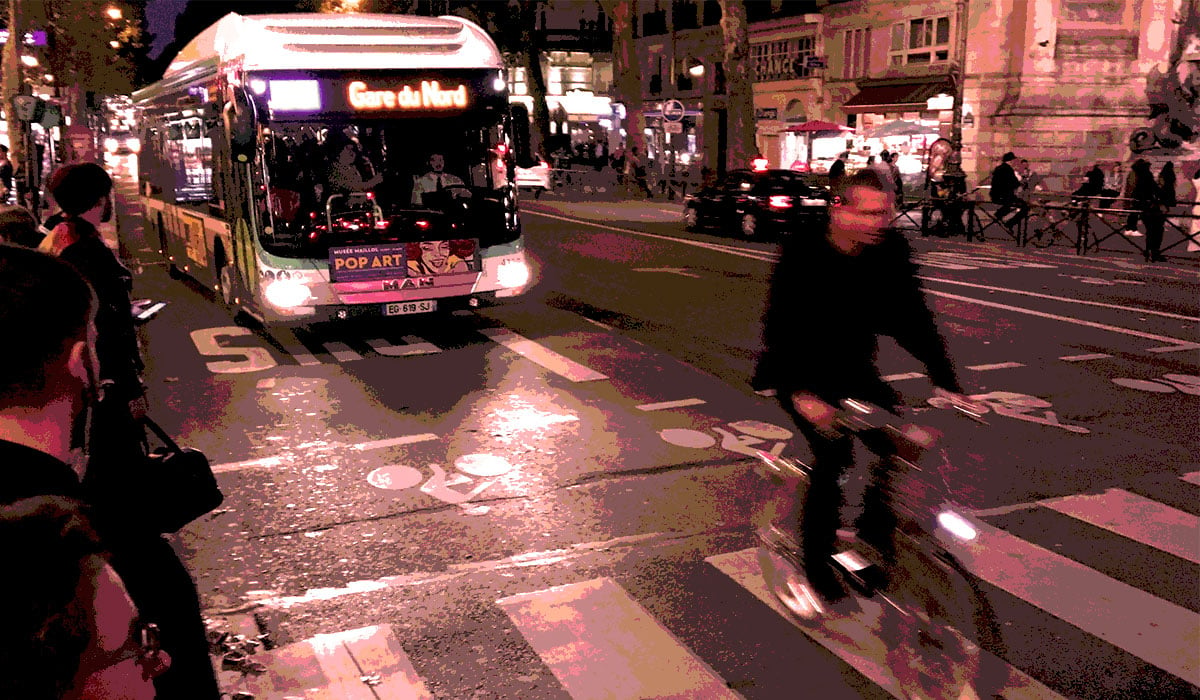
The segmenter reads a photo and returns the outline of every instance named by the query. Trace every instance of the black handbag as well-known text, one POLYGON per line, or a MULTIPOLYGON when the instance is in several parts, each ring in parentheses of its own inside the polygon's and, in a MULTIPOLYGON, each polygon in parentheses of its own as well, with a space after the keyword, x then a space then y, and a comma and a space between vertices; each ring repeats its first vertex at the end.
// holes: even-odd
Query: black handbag
POLYGON ((159 533, 176 532, 191 522, 219 507, 224 498, 207 457, 199 450, 180 446, 155 422, 147 416, 141 419, 143 426, 158 439, 162 446, 150 449, 139 478, 142 483, 140 490, 145 497, 140 514, 159 533))
POLYGON ((136 419, 129 412, 127 402, 116 400, 101 401, 95 413, 89 463, 82 483, 91 500, 101 510, 107 522, 129 536, 157 535, 176 532, 187 524, 219 507, 224 499, 206 456, 198 450, 179 446, 159 425, 148 417, 136 419))

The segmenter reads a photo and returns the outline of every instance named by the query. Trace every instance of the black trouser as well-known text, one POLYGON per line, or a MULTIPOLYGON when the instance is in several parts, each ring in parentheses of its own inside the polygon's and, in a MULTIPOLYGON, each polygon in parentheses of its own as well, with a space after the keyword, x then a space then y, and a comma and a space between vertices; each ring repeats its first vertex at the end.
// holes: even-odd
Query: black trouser
POLYGON ((1016 227, 1025 217, 1029 210, 1029 203, 1015 195, 998 201, 1002 205, 996 212, 996 219, 1003 225, 1010 227, 1016 227), (1004 222, 1005 217, 1013 211, 1018 212, 1010 222, 1004 222))
MULTIPOLYGON (((840 479, 853 461, 854 439, 848 436, 830 437, 819 431, 796 412, 789 397, 780 401, 809 443, 813 456, 810 480, 804 502, 800 504, 797 536, 802 545, 802 561, 809 577, 827 567, 835 551, 837 530, 840 523, 840 509, 844 499, 840 479)), ((878 459, 872 466, 863 499, 863 510, 855 524, 860 538, 880 549, 883 555, 891 557, 891 538, 897 522, 890 506, 891 479, 893 472, 887 459, 878 459)))
POLYGON ((1149 208, 1141 212, 1141 217, 1146 230, 1146 244, 1145 255, 1147 259, 1161 258, 1161 247, 1164 235, 1165 223, 1165 214, 1157 208, 1149 208))

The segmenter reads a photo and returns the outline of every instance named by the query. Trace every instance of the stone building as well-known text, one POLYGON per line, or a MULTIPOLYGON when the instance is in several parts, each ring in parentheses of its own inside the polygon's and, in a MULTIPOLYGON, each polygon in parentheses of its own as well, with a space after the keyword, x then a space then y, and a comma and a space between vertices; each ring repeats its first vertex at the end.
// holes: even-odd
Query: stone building
MULTIPOLYGON (((1197 0, 971 0, 963 110, 974 117, 964 129, 964 169, 978 182, 1007 150, 1028 158, 1034 169, 1047 175, 1050 189, 1072 188, 1092 164, 1098 162, 1118 178, 1110 178, 1110 185, 1119 182, 1131 156, 1154 150, 1156 159, 1185 156, 1186 149, 1138 146, 1138 154, 1131 153, 1130 137, 1140 129, 1151 128, 1152 98, 1147 95, 1148 76, 1168 73, 1178 68, 1186 34, 1196 32, 1197 0)), ((1191 104, 1183 105, 1195 125, 1195 89, 1200 86, 1193 83, 1191 104)))
MULTIPOLYGON (((965 11, 965 78, 962 85, 963 164, 972 185, 983 183, 1002 154, 1011 150, 1028 159, 1050 189, 1073 188, 1092 163, 1100 162, 1118 187, 1131 156, 1195 160, 1196 95, 1200 88, 1200 0, 820 0, 814 3, 748 3, 758 147, 774 168, 810 163, 819 171, 839 149, 851 150, 860 159, 885 147, 904 152, 903 169, 923 168, 922 148, 938 136, 949 138, 953 115, 960 14, 965 11), (854 134, 798 132, 801 123, 820 119, 856 128, 854 134), (863 138, 888 125, 902 122, 897 137, 882 141, 863 138)), ((717 3, 694 0, 641 0, 638 4, 638 49, 642 67, 647 140, 658 152, 687 152, 690 159, 721 169, 724 99, 722 61, 723 47, 717 3), (659 106, 673 98, 684 105, 683 133, 665 133, 659 106), (700 78, 688 80, 688 72, 696 63, 706 67, 700 78)))

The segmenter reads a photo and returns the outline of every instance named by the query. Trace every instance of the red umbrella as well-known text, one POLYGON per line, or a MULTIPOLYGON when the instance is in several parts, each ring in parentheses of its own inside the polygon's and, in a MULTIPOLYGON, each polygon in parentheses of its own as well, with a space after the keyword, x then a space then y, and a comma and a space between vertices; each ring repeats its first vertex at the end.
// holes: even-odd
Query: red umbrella
POLYGON ((811 120, 803 123, 794 125, 787 127, 786 131, 794 133, 812 133, 826 131, 855 131, 852 127, 845 126, 822 120, 811 120))
POLYGON ((792 133, 804 133, 808 135, 807 140, 808 166, 811 171, 812 149, 812 140, 814 135, 820 132, 854 132, 854 128, 822 120, 812 120, 787 127, 786 131, 792 133))

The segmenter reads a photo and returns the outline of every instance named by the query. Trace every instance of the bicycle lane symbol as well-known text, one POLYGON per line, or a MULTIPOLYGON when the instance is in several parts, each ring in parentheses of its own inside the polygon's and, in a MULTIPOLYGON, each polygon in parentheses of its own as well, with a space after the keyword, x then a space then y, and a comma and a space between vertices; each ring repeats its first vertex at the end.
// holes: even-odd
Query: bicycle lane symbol
POLYGON ((466 515, 484 515, 490 510, 487 506, 471 504, 471 501, 497 482, 500 477, 516 468, 509 461, 497 455, 476 453, 459 456, 454 461, 455 472, 449 472, 440 465, 432 462, 428 466, 433 475, 426 479, 421 469, 401 464, 388 465, 374 470, 366 477, 369 484, 382 490, 403 491, 419 485, 421 492, 446 503, 459 506, 466 515))
MULTIPOLYGON (((728 423, 729 430, 717 426, 711 429, 720 439, 720 447, 728 451, 751 457, 758 457, 761 448, 755 447, 769 441, 776 443, 767 452, 776 457, 780 456, 789 441, 793 436, 793 432, 776 425, 754 420, 741 420, 728 423)), ((706 449, 718 444, 718 439, 708 432, 687 428, 667 428, 659 431, 660 438, 670 444, 681 447, 699 449, 706 449)))
MULTIPOLYGON (((1029 395, 1004 391, 994 391, 985 393, 970 395, 970 399, 980 404, 984 409, 982 413, 994 412, 999 415, 1019 420, 1058 428, 1079 434, 1087 434, 1091 431, 1083 426, 1061 423, 1055 411, 1050 410, 1052 403, 1044 399, 1029 395)), ((951 407, 951 400, 939 397, 932 397, 927 400, 928 404, 936 408, 945 409, 951 407)))

